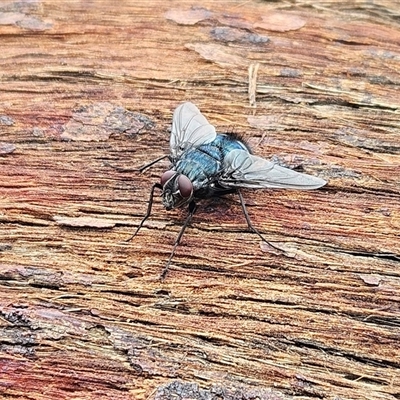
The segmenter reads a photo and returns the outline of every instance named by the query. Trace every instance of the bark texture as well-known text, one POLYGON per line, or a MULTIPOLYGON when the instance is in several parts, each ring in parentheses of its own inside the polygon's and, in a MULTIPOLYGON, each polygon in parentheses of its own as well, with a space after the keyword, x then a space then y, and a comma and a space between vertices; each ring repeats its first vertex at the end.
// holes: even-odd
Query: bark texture
POLYGON ((400 399, 400 143, 399 136, 400 34, 398 1, 190 1, 10 1, 0 2, 1 71, 0 76, 0 391, 3 398, 28 399, 332 399, 400 399), (256 154, 328 179, 330 184, 318 191, 245 191, 251 221, 270 241, 286 250, 287 256, 273 255, 247 227, 237 197, 203 202, 179 246, 165 282, 158 280, 187 211, 165 212, 157 196, 151 218, 132 242, 126 242, 146 212, 150 187, 169 166, 165 161, 140 174, 133 169, 167 153, 172 112, 182 101, 194 101, 219 132, 236 132, 250 144, 256 154))

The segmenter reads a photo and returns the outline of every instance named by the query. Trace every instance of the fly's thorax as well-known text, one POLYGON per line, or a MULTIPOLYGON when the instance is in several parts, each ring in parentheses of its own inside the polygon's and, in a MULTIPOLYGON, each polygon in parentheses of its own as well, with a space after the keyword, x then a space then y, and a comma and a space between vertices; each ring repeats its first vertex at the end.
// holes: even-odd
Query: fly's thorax
POLYGON ((163 188, 162 195, 162 200, 164 207, 168 210, 175 208, 180 207, 190 202, 193 196, 193 185, 188 177, 173 170, 169 170, 164 173, 161 177, 160 181, 163 188))

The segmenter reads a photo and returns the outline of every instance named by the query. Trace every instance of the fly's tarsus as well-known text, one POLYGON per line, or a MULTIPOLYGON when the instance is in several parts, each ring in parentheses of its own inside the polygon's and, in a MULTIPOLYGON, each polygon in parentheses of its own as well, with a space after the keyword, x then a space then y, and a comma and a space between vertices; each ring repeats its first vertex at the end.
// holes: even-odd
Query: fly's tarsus
POLYGON ((148 207, 146 213, 144 217, 139 224, 139 225, 133 235, 131 235, 127 240, 126 238, 125 242, 128 242, 132 240, 138 233, 142 227, 144 223, 149 217, 151 214, 155 189, 161 189, 162 191, 162 187, 159 183, 155 183, 152 187, 148 203, 148 207))
POLYGON ((263 241, 281 254, 285 254, 285 251, 274 245, 264 238, 264 237, 254 226, 251 221, 248 213, 247 210, 243 196, 240 190, 237 190, 243 212, 244 215, 249 229, 254 233, 258 235, 261 239, 263 241))

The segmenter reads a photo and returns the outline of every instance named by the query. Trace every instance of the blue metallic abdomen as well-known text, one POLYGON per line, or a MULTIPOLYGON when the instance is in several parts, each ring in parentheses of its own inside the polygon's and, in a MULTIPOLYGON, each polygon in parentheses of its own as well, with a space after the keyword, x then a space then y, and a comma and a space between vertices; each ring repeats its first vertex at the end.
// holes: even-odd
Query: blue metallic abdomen
POLYGON ((220 174, 225 156, 232 150, 239 149, 248 151, 248 149, 244 144, 234 137, 226 134, 218 134, 213 142, 199 146, 199 147, 190 149, 183 153, 179 160, 176 163, 173 169, 189 178, 193 185, 195 195, 203 197, 207 197, 215 194, 213 183, 216 183, 220 174))

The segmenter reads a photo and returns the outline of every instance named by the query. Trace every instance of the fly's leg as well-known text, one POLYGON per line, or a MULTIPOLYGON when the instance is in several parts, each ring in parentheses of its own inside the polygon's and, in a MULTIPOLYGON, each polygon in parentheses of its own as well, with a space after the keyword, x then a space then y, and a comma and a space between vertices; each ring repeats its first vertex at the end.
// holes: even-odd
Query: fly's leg
POLYGON ((146 169, 152 166, 158 162, 170 156, 166 155, 164 155, 160 157, 141 167, 135 170, 141 173, 142 172, 146 169))
POLYGON ((283 253, 285 252, 281 249, 273 245, 263 237, 261 233, 255 228, 251 222, 250 218, 248 214, 244 199, 239 189, 237 191, 240 201, 244 215, 248 225, 249 229, 259 236, 262 240, 274 249, 278 251, 280 252, 278 253, 283 253))
POLYGON ((115 166, 111 164, 108 162, 104 162, 104 164, 109 166, 120 172, 139 172, 141 173, 146 169, 152 166, 158 162, 170 156, 167 155, 164 155, 154 160, 147 164, 146 164, 139 168, 127 168, 115 166))
POLYGON ((144 217, 140 223, 138 227, 132 236, 125 240, 127 242, 128 242, 134 238, 142 227, 144 223, 149 217, 151 213, 153 202, 154 193, 155 189, 162 189, 162 187, 160 183, 157 183, 153 184, 150 195, 149 202, 148 206, 147 211, 144 217))
POLYGON ((190 223, 195 212, 197 207, 194 201, 189 202, 189 213, 174 244, 171 254, 159 278, 163 281, 164 280, 167 273, 176 249, 179 244, 182 237, 187 227, 190 223))

